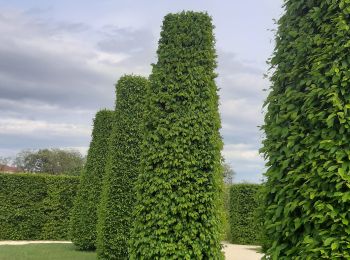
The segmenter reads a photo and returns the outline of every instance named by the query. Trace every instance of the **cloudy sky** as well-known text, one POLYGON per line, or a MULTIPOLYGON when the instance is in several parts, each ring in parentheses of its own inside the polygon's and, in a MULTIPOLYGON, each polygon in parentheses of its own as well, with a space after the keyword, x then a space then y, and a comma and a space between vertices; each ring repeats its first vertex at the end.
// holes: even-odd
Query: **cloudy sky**
POLYGON ((148 76, 151 70, 150 64, 156 61, 156 51, 162 20, 167 13, 185 10, 207 11, 213 18, 217 43, 219 76, 217 82, 220 88, 222 125, 222 133, 225 144, 223 154, 236 172, 235 182, 260 182, 265 165, 258 153, 262 136, 258 126, 263 122, 262 105, 269 83, 263 76, 267 71, 266 61, 272 53, 274 44, 273 36, 274 22, 282 13, 282 0, 211 1, 183 0, 136 0, 132 1, 110 0, 61 0, 57 1, 35 0, 0 0, 0 156, 13 156, 22 149, 33 149, 55 147, 80 149, 85 154, 89 144, 93 117, 98 109, 114 107, 114 84, 122 74, 131 73, 148 76))

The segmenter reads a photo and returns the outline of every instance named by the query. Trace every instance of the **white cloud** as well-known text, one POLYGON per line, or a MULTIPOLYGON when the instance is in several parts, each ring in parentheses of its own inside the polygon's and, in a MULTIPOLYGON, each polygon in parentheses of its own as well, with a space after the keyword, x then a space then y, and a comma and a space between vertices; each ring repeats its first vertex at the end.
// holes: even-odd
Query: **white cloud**
MULTIPOLYGON (((93 28, 88 26, 65 23, 49 20, 43 20, 31 17, 19 12, 0 12, 0 90, 3 98, 12 99, 21 99, 26 98, 38 101, 51 102, 57 104, 67 104, 71 107, 75 105, 77 99, 79 99, 78 103, 95 107, 99 104, 112 104, 114 97, 114 84, 121 75, 135 72, 147 75, 150 70, 151 57, 144 54, 150 52, 149 38, 154 37, 147 32, 144 34, 147 40, 137 39, 137 44, 133 43, 134 48, 140 46, 141 53, 131 53, 126 50, 127 42, 124 43, 124 47, 118 50, 118 44, 114 44, 117 51, 111 52, 102 48, 98 48, 97 44, 101 41, 101 37, 106 37, 98 30, 106 30, 109 28, 93 28), (84 27, 81 31, 74 30, 70 31, 69 25, 73 27, 84 27), (142 62, 137 58, 143 57, 142 62)), ((141 34, 142 30, 134 32, 131 28, 125 28, 117 32, 127 36, 141 34)), ((105 38, 107 43, 111 39, 105 38)))
POLYGON ((261 181, 263 177, 262 175, 265 170, 264 165, 265 163, 263 159, 260 155, 258 149, 251 144, 238 143, 236 144, 228 144, 224 145, 224 149, 222 153, 224 157, 226 162, 228 162, 237 174, 234 180, 236 182, 244 182, 246 181, 255 183, 261 181))
POLYGON ((262 73, 247 72, 231 71, 231 73, 223 73, 221 78, 219 80, 219 84, 224 86, 221 91, 224 97, 229 97, 229 98, 233 97, 237 98, 238 97, 253 98, 260 101, 262 97, 265 97, 266 93, 264 91, 268 86, 269 83, 267 79, 263 77, 262 73))
POLYGON ((0 134, 17 135, 27 135, 32 134, 39 135, 62 136, 60 137, 69 136, 89 136, 91 131, 90 127, 80 125, 60 123, 51 123, 44 121, 39 121, 24 119, 16 119, 10 118, 6 119, 0 118, 0 134))
POLYGON ((225 158, 226 159, 232 161, 236 161, 255 162, 261 162, 262 158, 259 154, 258 149, 253 149, 252 145, 246 144, 226 144, 225 146, 224 144, 223 154, 225 158))
POLYGON ((83 156, 86 156, 89 148, 88 146, 74 146, 70 147, 60 147, 61 149, 68 150, 76 150, 80 152, 83 156))
MULTIPOLYGON (((67 113, 72 112, 72 109, 65 108, 60 106, 56 104, 51 104, 44 102, 32 100, 22 100, 20 101, 16 100, 4 99, 0 98, 0 115, 5 111, 8 109, 13 111, 15 108, 20 111, 23 112, 33 111, 37 113, 42 112, 40 113, 45 113, 47 114, 53 112, 58 112, 62 114, 66 114, 67 113)), ((91 109, 77 108, 76 107, 73 111, 73 112, 80 115, 93 112, 92 111, 91 109)))
POLYGON ((260 104, 257 104, 245 98, 239 99, 231 99, 223 100, 220 106, 220 109, 224 124, 226 121, 229 122, 234 123, 255 125, 256 126, 262 123, 263 117, 260 104))

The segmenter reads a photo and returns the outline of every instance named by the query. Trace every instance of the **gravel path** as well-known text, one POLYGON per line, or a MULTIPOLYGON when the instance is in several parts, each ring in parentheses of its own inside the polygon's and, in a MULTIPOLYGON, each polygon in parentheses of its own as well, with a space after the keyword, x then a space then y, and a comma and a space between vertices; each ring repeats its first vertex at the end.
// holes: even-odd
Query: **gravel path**
POLYGON ((258 246, 236 245, 223 242, 224 246, 223 250, 225 254, 225 259, 228 260, 260 260, 263 256, 263 254, 256 252, 261 248, 258 246))
MULTIPOLYGON (((258 253, 257 254, 257 250, 259 250, 259 247, 257 246, 235 245, 225 242, 223 242, 224 246, 225 259, 228 260, 260 260, 263 255, 264 254, 258 253)), ((0 246, 3 245, 23 245, 28 244, 47 243, 45 244, 52 243, 72 243, 69 241, 43 241, 37 240, 39 241, 0 241, 0 246)))

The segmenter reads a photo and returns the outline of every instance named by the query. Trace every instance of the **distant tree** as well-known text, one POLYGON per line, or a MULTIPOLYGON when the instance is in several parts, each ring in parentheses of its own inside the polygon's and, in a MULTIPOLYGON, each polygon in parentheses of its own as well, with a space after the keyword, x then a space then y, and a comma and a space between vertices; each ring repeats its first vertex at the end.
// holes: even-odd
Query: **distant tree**
POLYGON ((236 174, 234 170, 232 169, 231 165, 225 162, 222 162, 223 172, 223 177, 224 183, 228 184, 232 184, 233 182, 234 177, 236 174))
POLYGON ((14 165, 21 171, 25 172, 29 172, 29 168, 30 170, 32 167, 32 163, 28 160, 31 159, 31 156, 34 152, 34 150, 25 149, 27 150, 23 150, 18 153, 17 154, 14 160, 14 165))
POLYGON ((0 171, 4 170, 6 166, 8 166, 11 162, 11 158, 9 157, 4 157, 0 156, 0 171))
POLYGON ((33 150, 24 150, 17 154, 14 163, 19 169, 25 172, 38 173, 46 173, 56 175, 60 174, 75 175, 79 175, 80 172, 84 164, 85 159, 79 151, 74 150, 52 149, 41 149, 37 151, 33 150))

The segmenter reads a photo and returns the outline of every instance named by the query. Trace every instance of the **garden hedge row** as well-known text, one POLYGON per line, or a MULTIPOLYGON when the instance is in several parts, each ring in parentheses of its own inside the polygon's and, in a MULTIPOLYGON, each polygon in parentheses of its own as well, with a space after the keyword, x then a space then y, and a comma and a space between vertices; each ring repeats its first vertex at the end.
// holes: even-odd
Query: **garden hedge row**
POLYGON ((145 136, 142 153, 142 171, 136 183, 137 194, 130 254, 130 259, 223 259, 220 243, 221 227, 220 204, 222 184, 220 151, 222 147, 222 141, 219 133, 220 121, 218 106, 218 89, 215 83, 216 54, 214 44, 213 27, 211 19, 206 13, 188 12, 165 15, 158 50, 158 61, 154 66, 150 78, 150 90, 145 109, 145 136))
POLYGON ((79 181, 79 177, 67 176, 59 176, 32 174, 0 174, 0 240, 38 240, 42 239, 59 240, 69 240, 69 214, 71 210, 79 181))
POLYGON ((100 195, 102 188, 102 180, 105 173, 105 168, 109 150, 108 143, 112 130, 112 126, 115 120, 115 112, 108 110, 101 110, 96 113, 94 121, 94 125, 92 133, 92 138, 87 157, 87 161, 80 177, 80 183, 71 216, 71 237, 72 241, 79 249, 86 250, 92 250, 96 248, 97 230, 97 208, 100 201, 100 195))
POLYGON ((231 237, 231 242, 235 244, 257 245, 261 245, 261 217, 259 213, 261 198, 261 193, 262 185, 256 184, 234 184, 229 187, 230 192, 229 205, 229 218, 231 237))

